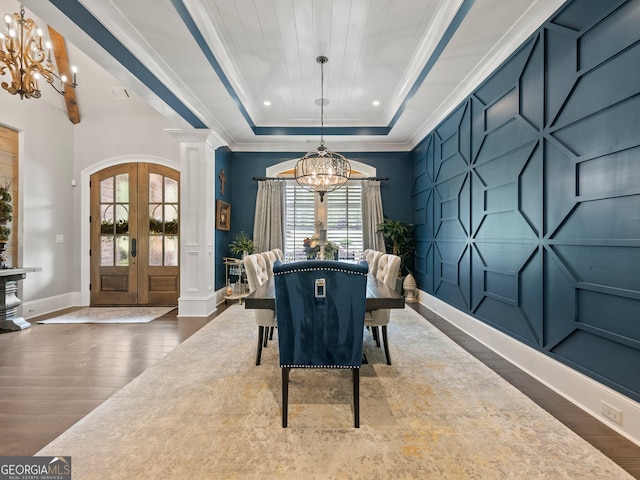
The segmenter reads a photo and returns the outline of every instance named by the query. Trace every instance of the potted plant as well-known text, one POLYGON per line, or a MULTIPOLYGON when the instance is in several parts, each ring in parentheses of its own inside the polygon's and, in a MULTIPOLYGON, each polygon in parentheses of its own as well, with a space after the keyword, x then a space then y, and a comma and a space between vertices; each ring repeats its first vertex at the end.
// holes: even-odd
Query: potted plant
POLYGON ((247 255, 255 252, 255 245, 253 241, 244 231, 240 231, 235 237, 234 241, 228 245, 230 252, 243 257, 247 255))
POLYGON ((415 248, 415 244, 413 232, 413 225, 403 221, 393 220, 385 217, 384 221, 378 225, 378 232, 382 232, 387 246, 387 250, 401 258, 401 267, 399 273, 400 277, 410 271, 407 264, 415 248))

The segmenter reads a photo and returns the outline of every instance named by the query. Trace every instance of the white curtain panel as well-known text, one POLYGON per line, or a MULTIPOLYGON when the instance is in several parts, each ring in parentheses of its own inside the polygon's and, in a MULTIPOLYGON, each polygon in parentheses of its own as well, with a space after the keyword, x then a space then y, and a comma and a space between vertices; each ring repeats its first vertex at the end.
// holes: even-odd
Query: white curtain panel
POLYGON ((264 252, 276 248, 284 249, 284 224, 285 186, 284 181, 280 180, 269 179, 259 181, 256 202, 253 239, 256 247, 256 252, 264 252))
POLYGON ((378 232, 378 225, 384 221, 380 187, 380 181, 376 180, 364 180, 362 187, 362 208, 363 230, 363 249, 371 249, 383 252, 386 252, 384 237, 382 232, 378 232))

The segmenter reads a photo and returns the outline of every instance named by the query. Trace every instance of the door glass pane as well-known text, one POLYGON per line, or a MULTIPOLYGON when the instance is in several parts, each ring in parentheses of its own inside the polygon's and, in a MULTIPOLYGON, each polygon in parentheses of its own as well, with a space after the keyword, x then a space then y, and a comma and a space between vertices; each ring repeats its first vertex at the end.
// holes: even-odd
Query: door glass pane
POLYGON ((127 234, 129 231, 129 226, 128 205, 116 204, 116 225, 115 229, 117 234, 127 234))
POLYGON ((165 253, 164 264, 167 266, 178 266, 178 236, 165 236, 165 253))
POLYGON ((101 235, 101 266, 114 266, 114 236, 101 235))
POLYGON ((162 234, 163 230, 162 205, 158 204, 149 204, 149 234, 162 234))
POLYGON ((116 236, 116 266, 129 266, 129 236, 116 236))
POLYGON ((149 235, 149 266, 163 266, 163 247, 162 236, 153 236, 149 235))
POLYGON ((163 179, 162 175, 150 173, 149 176, 149 203, 160 203, 164 200, 162 197, 163 193, 162 189, 163 185, 162 181, 163 179))
POLYGON ((100 204, 101 214, 101 234, 108 235, 113 235, 114 231, 114 214, 113 205, 107 204, 100 204))
POLYGON ((114 177, 109 177, 109 178, 102 180, 100 184, 100 199, 101 203, 113 203, 114 199, 114 177))
POLYGON ((178 233, 179 229, 178 218, 178 182, 170 178, 155 174, 149 174, 149 181, 149 266, 178 266, 178 233))
POLYGON ((164 233, 167 235, 178 235, 178 209, 177 205, 165 205, 165 229, 164 233))
POLYGON ((129 203, 129 174, 121 174, 116 176, 115 180, 116 186, 116 192, 115 196, 116 198, 116 202, 123 203, 129 203))
POLYGON ((129 262, 129 202, 129 174, 122 174, 114 177, 109 177, 100 182, 100 217, 101 248, 100 257, 102 266, 128 266, 129 262))
POLYGON ((178 183, 176 180, 166 177, 165 178, 165 202, 170 203, 178 203, 178 183))

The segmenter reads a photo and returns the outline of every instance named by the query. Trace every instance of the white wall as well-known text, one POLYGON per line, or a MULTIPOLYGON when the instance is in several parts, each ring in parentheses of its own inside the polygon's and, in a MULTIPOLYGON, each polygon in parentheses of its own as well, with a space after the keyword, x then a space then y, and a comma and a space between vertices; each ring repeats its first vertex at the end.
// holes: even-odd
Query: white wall
POLYGON ((85 198, 81 192, 89 186, 81 184, 82 172, 97 170, 106 164, 114 164, 139 157, 141 162, 155 157, 180 169, 180 143, 164 129, 176 128, 160 115, 84 117, 80 108, 81 122, 74 126, 68 119, 66 110, 42 99, 23 100, 0 90, 0 123, 20 131, 20 189, 18 210, 20 243, 19 266, 42 266, 42 272, 30 273, 22 284, 23 315, 27 318, 70 306, 79 304, 81 284, 80 270, 82 255, 88 255, 88 248, 82 245, 81 203, 85 198), (77 186, 72 186, 72 180, 76 180, 77 186))
POLYGON ((36 266, 44 268, 42 272, 30 274, 23 284, 23 300, 62 294, 74 289, 74 277, 71 270, 74 263, 73 240, 73 196, 70 183, 73 167, 73 126, 63 111, 40 99, 23 100, 0 89, 0 123, 20 131, 19 158, 20 169, 18 211, 19 258, 20 266, 36 266), (64 243, 56 243, 56 234, 63 235, 64 243))

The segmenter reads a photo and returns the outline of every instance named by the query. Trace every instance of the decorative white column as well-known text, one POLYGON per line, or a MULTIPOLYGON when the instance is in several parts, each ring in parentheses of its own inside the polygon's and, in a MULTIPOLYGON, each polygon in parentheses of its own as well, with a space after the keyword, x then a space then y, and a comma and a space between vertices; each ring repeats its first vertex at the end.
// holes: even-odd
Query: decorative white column
POLYGON ((215 278, 215 250, 214 246, 215 210, 215 149, 226 144, 210 130, 168 130, 180 143, 181 170, 180 187, 180 296, 178 300, 178 317, 205 317, 216 310, 215 278))

